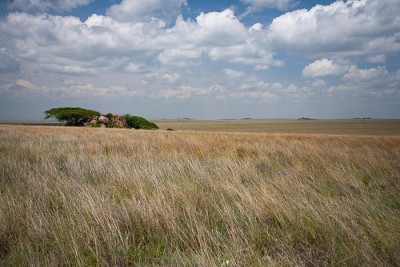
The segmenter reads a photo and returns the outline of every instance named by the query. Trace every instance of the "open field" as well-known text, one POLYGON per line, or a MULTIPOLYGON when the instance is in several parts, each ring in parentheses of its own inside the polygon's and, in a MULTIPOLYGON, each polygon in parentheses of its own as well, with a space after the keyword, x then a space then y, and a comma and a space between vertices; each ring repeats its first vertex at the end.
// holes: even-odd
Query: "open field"
POLYGON ((99 265, 124 266, 400 266, 400 136, 351 136, 245 133, 142 131, 118 129, 43 127, 0 125, 0 266, 95 266, 99 265))
POLYGON ((364 120, 303 120, 252 120, 215 120, 211 121, 191 120, 158 120, 154 122, 162 129, 171 128, 175 130, 219 132, 248 132, 271 133, 311 134, 321 133, 319 134, 350 135, 400 135, 400 120, 382 120, 378 119, 364 120))

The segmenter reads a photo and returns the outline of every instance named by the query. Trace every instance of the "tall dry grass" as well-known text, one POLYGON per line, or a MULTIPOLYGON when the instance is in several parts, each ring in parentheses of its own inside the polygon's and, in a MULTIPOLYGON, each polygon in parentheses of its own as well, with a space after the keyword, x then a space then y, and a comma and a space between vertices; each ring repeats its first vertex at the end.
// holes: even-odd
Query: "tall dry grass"
POLYGON ((0 126, 0 265, 11 266, 63 265, 86 266, 293 266, 395 266, 400 264, 400 137, 364 137, 309 135, 292 135, 178 132, 12 126, 0 126))

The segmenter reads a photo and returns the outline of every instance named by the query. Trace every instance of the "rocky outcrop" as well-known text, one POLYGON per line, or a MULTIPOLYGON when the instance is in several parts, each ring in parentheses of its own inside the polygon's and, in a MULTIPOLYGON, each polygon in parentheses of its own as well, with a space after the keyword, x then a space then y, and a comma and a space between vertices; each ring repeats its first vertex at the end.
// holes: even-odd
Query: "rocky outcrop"
POLYGON ((144 129, 149 130, 160 129, 156 124, 145 119, 145 118, 128 114, 122 115, 109 113, 105 115, 97 115, 91 116, 87 123, 84 124, 84 126, 89 127, 112 128, 119 128, 140 129, 144 129))
POLYGON ((127 128, 127 124, 124 116, 117 114, 106 114, 108 115, 93 116, 89 122, 86 126, 91 127, 112 128, 127 128))
POLYGON ((106 126, 104 127, 109 127, 111 122, 110 119, 109 119, 106 117, 102 115, 98 117, 98 122, 102 125, 106 126))
POLYGON ((85 124, 85 126, 94 127, 98 127, 96 126, 100 127, 100 122, 98 120, 99 116, 93 116, 89 122, 90 123, 85 124))
POLYGON ((123 116, 116 114, 112 114, 111 121, 111 127, 118 128, 127 128, 127 124, 124 116, 123 116))

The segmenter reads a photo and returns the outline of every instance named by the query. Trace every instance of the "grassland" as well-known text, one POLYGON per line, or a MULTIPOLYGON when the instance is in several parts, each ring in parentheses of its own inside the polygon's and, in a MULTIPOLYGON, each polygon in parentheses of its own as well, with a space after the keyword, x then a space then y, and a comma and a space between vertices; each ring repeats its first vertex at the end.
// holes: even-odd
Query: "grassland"
POLYGON ((0 125, 0 266, 189 266, 400 266, 400 136, 351 136, 250 133, 235 133, 144 131, 117 129, 99 129, 0 125))
POLYGON ((154 122, 162 129, 170 128, 175 130, 196 131, 219 132, 247 132, 270 133, 310 134, 323 134, 346 135, 400 135, 400 120, 379 119, 359 120, 354 119, 340 120, 292 120, 288 119, 284 120, 261 120, 250 119, 246 120, 213 120, 209 121, 195 120, 159 120, 154 122))

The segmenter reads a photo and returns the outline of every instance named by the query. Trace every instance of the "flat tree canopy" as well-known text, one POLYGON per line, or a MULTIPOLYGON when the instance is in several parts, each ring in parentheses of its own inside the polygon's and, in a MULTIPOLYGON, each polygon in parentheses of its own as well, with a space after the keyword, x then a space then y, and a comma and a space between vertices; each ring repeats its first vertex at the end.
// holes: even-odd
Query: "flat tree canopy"
POLYGON ((64 125, 69 126, 82 126, 92 118, 90 117, 101 115, 100 112, 92 110, 85 109, 77 107, 62 107, 58 108, 53 108, 46 111, 44 111, 45 115, 46 115, 44 119, 54 118, 61 122, 64 122, 64 125))

